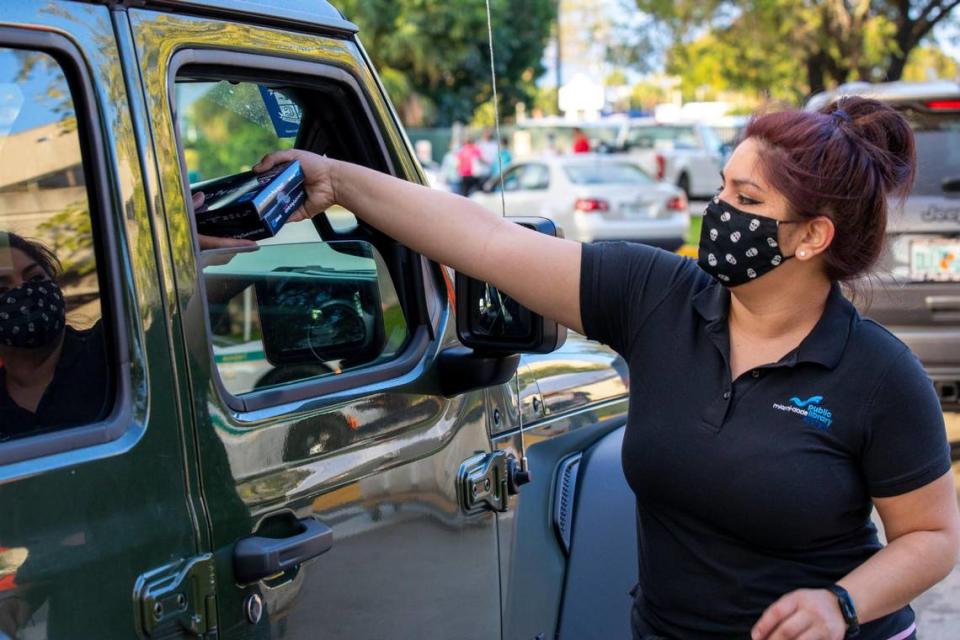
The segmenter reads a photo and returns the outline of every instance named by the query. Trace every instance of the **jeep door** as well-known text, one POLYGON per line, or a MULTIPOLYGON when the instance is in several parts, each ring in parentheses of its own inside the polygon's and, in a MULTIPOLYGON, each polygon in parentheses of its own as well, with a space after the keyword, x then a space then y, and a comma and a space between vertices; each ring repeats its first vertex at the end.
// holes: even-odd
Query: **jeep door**
POLYGON ((439 395, 437 354, 455 343, 445 279, 439 268, 352 219, 349 211, 332 211, 311 221, 288 223, 276 237, 240 251, 200 251, 191 216, 189 183, 244 171, 270 149, 295 145, 422 182, 394 115, 347 23, 321 3, 309 22, 292 32, 231 20, 131 9, 129 17, 149 109, 183 325, 203 492, 216 562, 220 637, 366 638, 409 637, 491 638, 500 635, 500 598, 496 516, 488 510, 465 516, 458 501, 457 478, 462 461, 491 449, 482 389, 448 399, 439 395))
POLYGON ((9 0, 0 7, 0 296, 7 305, 0 314, 0 524, 0 638, 131 638, 164 628, 165 637, 183 637, 186 632, 169 614, 197 613, 191 593, 183 597, 183 610, 155 609, 142 589, 166 578, 174 587, 180 563, 198 554, 198 526, 190 497, 190 473, 176 377, 170 354, 170 321, 165 305, 171 274, 156 260, 153 241, 155 214, 137 150, 142 140, 134 126, 110 10, 106 6, 53 1, 9 0), (29 323, 11 323, 10 299, 27 292, 41 306, 29 323), (42 396, 29 397, 15 385, 46 377, 42 396), (53 341, 19 342, 16 336, 56 329, 53 341), (57 317, 58 299, 65 301, 65 324, 57 317), (53 373, 39 363, 56 361, 53 373))

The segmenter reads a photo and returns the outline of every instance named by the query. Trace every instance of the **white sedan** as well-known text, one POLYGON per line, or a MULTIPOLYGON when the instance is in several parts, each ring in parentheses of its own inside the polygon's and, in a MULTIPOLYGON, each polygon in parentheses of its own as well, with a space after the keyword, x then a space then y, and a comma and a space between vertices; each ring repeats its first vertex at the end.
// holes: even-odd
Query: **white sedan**
MULTIPOLYGON (((503 195, 507 216, 539 216, 554 220, 564 231, 566 237, 584 242, 600 240, 631 240, 659 246, 672 251, 682 246, 690 224, 687 199, 683 191, 672 185, 658 182, 649 176, 636 164, 622 157, 593 154, 582 154, 539 158, 510 165, 503 175, 503 195)), ((493 211, 501 212, 500 179, 492 178, 470 197, 493 211)))

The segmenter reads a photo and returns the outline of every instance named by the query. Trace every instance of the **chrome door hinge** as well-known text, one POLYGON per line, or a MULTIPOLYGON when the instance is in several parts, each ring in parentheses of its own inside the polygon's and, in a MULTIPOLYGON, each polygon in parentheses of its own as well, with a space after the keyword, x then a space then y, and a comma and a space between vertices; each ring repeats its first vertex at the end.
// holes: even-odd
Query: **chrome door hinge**
POLYGON ((532 479, 524 460, 519 460, 513 455, 500 450, 489 453, 478 453, 462 463, 458 475, 458 490, 461 506, 467 514, 477 513, 486 510, 507 512, 509 496, 518 494, 520 487, 532 479))
POLYGON ((174 637, 191 636, 204 639, 217 638, 216 579, 212 554, 205 554, 153 570, 140 576, 136 583, 134 597, 139 634, 144 638, 174 637))

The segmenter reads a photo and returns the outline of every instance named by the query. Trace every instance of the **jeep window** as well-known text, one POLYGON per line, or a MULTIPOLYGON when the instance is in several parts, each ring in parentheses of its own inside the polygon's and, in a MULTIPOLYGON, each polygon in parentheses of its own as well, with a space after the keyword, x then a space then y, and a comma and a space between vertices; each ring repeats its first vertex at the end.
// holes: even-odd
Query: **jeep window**
MULTIPOLYGON (((213 362, 224 390, 238 399, 259 391, 336 376, 391 361, 401 353, 410 335, 392 274, 377 247, 366 241, 320 237, 317 224, 310 220, 285 224, 277 235, 246 249, 203 251, 199 259, 207 298, 207 313, 213 362)), ((338 137, 346 134, 314 115, 318 107, 330 111, 331 100, 320 87, 269 85, 242 79, 229 81, 210 79, 209 73, 200 78, 185 75, 175 83, 177 124, 190 184, 246 171, 268 152, 297 145, 343 158, 346 146, 337 146, 338 137)), ((350 213, 341 210, 325 214, 334 233, 356 227, 350 213)))
POLYGON ((944 197, 946 194, 943 189, 943 180, 960 178, 960 112, 926 113, 910 110, 905 113, 913 128, 916 139, 917 163, 917 174, 911 195, 944 197))
POLYGON ((672 144, 675 149, 697 149, 698 145, 695 130, 690 126, 657 125, 653 126, 644 126, 632 127, 629 131, 627 137, 627 146, 645 149, 656 147, 658 142, 666 142, 672 144))
POLYGON ((113 382, 101 305, 102 276, 95 246, 95 225, 91 216, 84 161, 85 151, 68 77, 57 60, 46 52, 0 47, 0 441, 94 423, 104 418, 112 406, 113 382))

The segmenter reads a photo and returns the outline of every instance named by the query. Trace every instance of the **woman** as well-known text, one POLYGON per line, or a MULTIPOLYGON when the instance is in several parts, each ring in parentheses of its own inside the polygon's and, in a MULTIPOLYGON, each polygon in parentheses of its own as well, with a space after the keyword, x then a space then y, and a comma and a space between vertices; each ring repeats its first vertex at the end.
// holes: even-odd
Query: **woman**
MULTIPOLYGON (((57 282, 62 270, 58 257, 44 245, 11 232, 0 232, 0 441, 68 427, 89 424, 105 417, 111 380, 102 321, 97 321, 90 329, 79 330, 67 324, 64 296, 57 282)), ((254 241, 199 235, 199 245, 202 250, 224 248, 248 248, 256 245, 254 241)), ((193 196, 193 207, 199 207, 204 200, 201 193, 193 196)))
POLYGON ((455 196, 434 192, 366 169, 296 150, 271 153, 254 170, 262 171, 285 160, 299 159, 307 176, 308 201, 298 217, 311 216, 337 202, 377 228, 431 258, 496 285, 529 308, 612 346, 626 358, 631 371, 630 414, 623 446, 623 470, 637 496, 641 575, 631 616, 635 637, 837 640, 846 636, 883 640, 913 638, 916 633, 910 601, 949 573, 957 557, 960 527, 941 410, 929 380, 909 349, 879 326, 859 316, 838 286, 867 272, 882 251, 888 196, 908 192, 914 172, 914 143, 908 124, 892 109, 872 100, 850 98, 819 113, 785 112, 755 118, 724 169, 721 188, 706 210, 698 264, 646 246, 627 244, 583 245, 530 232, 455 196), (889 545, 882 548, 869 516, 874 505, 883 521, 889 545))
POLYGON ((3 232, 0 236, 0 389, 0 440, 27 435, 51 429, 94 422, 104 413, 109 379, 102 326, 99 322, 88 330, 78 330, 66 324, 64 296, 56 281, 61 271, 60 263, 55 254, 44 246, 13 233, 3 232))

